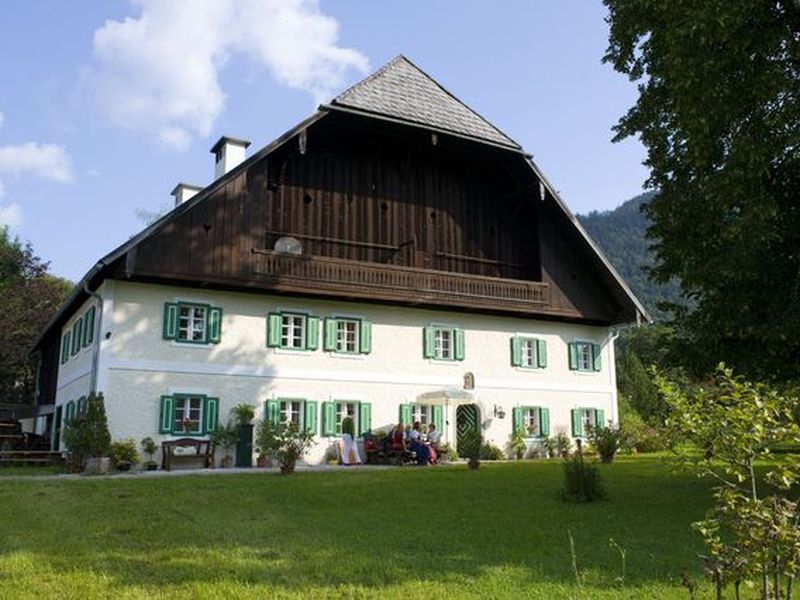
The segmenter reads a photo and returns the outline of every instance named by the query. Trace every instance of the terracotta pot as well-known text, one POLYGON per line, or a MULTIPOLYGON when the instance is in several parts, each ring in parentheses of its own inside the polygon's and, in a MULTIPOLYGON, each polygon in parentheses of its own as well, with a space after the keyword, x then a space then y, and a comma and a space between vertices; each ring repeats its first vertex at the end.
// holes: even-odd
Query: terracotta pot
POLYGON ((605 464, 609 464, 613 462, 614 456, 613 454, 609 456, 605 456, 601 455, 600 457, 601 463, 605 464))
POLYGON ((294 473, 295 469, 295 464, 293 463, 291 464, 284 465, 280 466, 281 474, 286 475, 290 475, 294 473))
POLYGON ((224 468, 231 468, 233 465, 233 458, 229 456, 224 456, 221 462, 221 467, 224 468))
POLYGON ((478 469, 480 465, 480 461, 478 460, 471 459, 468 461, 468 465, 469 469, 473 470, 477 470, 478 469))
POLYGON ((259 468, 266 468, 270 466, 270 460, 267 456, 263 455, 259 455, 257 458, 256 462, 256 466, 259 468))

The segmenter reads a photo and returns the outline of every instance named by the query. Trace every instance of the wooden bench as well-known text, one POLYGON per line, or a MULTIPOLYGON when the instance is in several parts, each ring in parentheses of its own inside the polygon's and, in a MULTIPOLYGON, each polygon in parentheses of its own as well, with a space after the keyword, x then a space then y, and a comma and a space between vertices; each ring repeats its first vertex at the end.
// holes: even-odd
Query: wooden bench
POLYGON ((162 469, 171 471, 173 462, 181 462, 203 460, 204 465, 207 469, 214 466, 214 447, 210 441, 191 438, 182 438, 177 440, 162 442, 162 469))

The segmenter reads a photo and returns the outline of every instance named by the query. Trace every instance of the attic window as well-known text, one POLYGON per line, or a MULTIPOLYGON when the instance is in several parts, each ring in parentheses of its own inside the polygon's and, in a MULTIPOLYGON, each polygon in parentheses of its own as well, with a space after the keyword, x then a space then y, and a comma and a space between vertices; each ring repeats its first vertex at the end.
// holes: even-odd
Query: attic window
POLYGON ((215 153, 215 162, 218 163, 222 160, 223 156, 222 148, 215 153))

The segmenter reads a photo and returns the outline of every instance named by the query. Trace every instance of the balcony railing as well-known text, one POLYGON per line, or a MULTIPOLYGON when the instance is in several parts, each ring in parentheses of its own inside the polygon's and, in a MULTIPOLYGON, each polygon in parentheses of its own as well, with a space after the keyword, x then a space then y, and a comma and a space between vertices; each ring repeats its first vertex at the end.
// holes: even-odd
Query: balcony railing
POLYGON ((550 301, 549 287, 546 283, 472 275, 374 263, 358 262, 326 257, 281 254, 268 250, 252 249, 252 275, 282 288, 310 291, 318 290, 356 297, 375 295, 387 299, 394 299, 418 303, 455 304, 487 308, 512 306, 518 310, 535 310, 547 307, 550 301))

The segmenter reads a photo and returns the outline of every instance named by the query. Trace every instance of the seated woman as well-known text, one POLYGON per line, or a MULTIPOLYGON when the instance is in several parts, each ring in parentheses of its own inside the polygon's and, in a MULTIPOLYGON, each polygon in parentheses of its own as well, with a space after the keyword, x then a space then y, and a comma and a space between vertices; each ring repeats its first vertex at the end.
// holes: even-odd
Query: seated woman
POLYGON ((410 448, 416 455, 416 459, 417 465, 426 466, 428 463, 430 458, 430 454, 428 446, 422 442, 421 425, 419 421, 415 422, 411 431, 409 434, 410 448))

